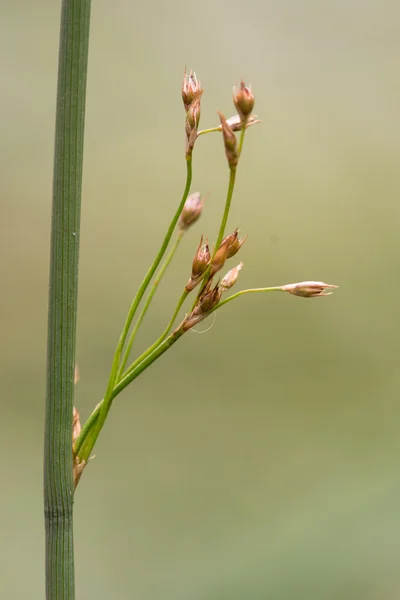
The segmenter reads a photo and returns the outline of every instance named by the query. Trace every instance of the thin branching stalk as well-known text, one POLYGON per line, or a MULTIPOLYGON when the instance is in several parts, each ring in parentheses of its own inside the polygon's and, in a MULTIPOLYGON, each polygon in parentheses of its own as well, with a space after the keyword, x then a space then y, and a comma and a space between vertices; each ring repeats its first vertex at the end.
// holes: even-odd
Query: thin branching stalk
POLYGON ((231 204, 235 184, 236 172, 236 167, 231 167, 230 172, 228 188, 226 200, 224 210, 222 217, 218 235, 217 240, 215 246, 213 255, 215 255, 221 244, 225 232, 226 226, 231 204))
POLYGON ((75 597, 74 588, 73 515, 72 434, 78 270, 83 151, 86 83, 91 0, 63 0, 62 5, 59 56, 54 166, 48 325, 47 378, 44 453, 44 498, 46 541, 46 598, 71 600, 75 597))
POLYGON ((171 262, 174 257, 177 250, 184 235, 184 231, 180 231, 178 234, 174 243, 158 273, 154 279, 152 284, 152 288, 141 311, 129 338, 117 375, 116 382, 120 379, 126 365, 133 346, 133 344, 141 324, 149 308, 153 298, 166 271, 171 262))
MULTIPOLYGON (((134 380, 156 360, 170 348, 185 332, 181 329, 177 329, 168 337, 149 355, 117 383, 111 394, 106 417, 111 406, 112 401, 134 380)), ((101 429, 96 427, 96 423, 101 416, 101 413, 104 408, 104 399, 94 410, 83 427, 80 435, 74 446, 75 453, 79 456, 80 460, 86 461, 89 460, 93 447, 96 442, 101 429)))
POLYGON ((224 267, 226 260, 236 255, 245 240, 238 237, 238 229, 224 238, 235 185, 237 167, 243 146, 246 128, 260 122, 256 116, 251 114, 254 104, 254 96, 250 86, 246 86, 243 80, 234 89, 233 101, 239 114, 228 120, 219 112, 220 126, 197 132, 200 115, 200 101, 203 91, 195 73, 185 71, 182 87, 182 97, 186 113, 185 127, 186 141, 185 150, 187 165, 186 183, 182 198, 154 260, 133 300, 116 349, 104 399, 97 405, 82 428, 78 428, 73 442, 74 464, 82 470, 89 459, 100 432, 106 420, 113 401, 119 394, 177 341, 181 336, 221 307, 245 294, 279 291, 306 298, 329 295, 336 286, 319 281, 305 281, 278 287, 258 288, 243 290, 223 300, 222 295, 235 284, 242 266, 242 261, 227 272, 221 281, 213 282, 213 277, 224 267), (137 333, 146 315, 158 286, 175 254, 184 231, 198 219, 202 211, 203 203, 199 193, 194 194, 188 199, 192 176, 192 155, 196 136, 218 131, 222 132, 226 156, 229 168, 229 179, 227 193, 216 241, 211 256, 208 243, 203 244, 203 235, 193 260, 190 278, 178 301, 171 319, 166 328, 152 345, 139 356, 126 368, 137 333), (198 284, 199 288, 191 310, 187 313, 178 327, 173 331, 175 321, 188 295, 198 284), (178 220, 181 230, 156 276, 155 275, 169 244, 178 220), (131 330, 138 307, 152 280, 153 284, 136 322, 131 330), (239 144, 235 132, 240 130, 239 144))
POLYGON ((246 133, 246 129, 247 128, 243 127, 240 133, 240 135, 238 147, 238 152, 239 158, 241 153, 244 141, 245 131, 246 133))
POLYGON ((182 210, 189 193, 192 179, 192 159, 191 157, 186 161, 187 169, 186 182, 181 201, 176 211, 168 228, 167 232, 158 252, 153 262, 141 284, 136 294, 131 306, 123 329, 118 342, 114 357, 105 398, 109 398, 111 394, 115 384, 120 363, 122 353, 134 316, 142 298, 149 284, 165 253, 182 210))
POLYGON ((249 289, 241 290, 219 302, 216 306, 211 309, 209 313, 210 314, 228 303, 244 295, 251 293, 256 293, 279 292, 285 292, 282 286, 278 287, 253 288, 249 289))
POLYGON ((135 368, 139 364, 159 346, 164 340, 168 335, 185 300, 189 293, 185 288, 175 308, 173 315, 170 320, 165 330, 153 344, 137 358, 123 374, 122 377, 124 377, 135 368))
POLYGON ((187 168, 185 188, 180 202, 167 230, 165 237, 151 266, 141 284, 130 307, 127 318, 118 342, 113 361, 106 393, 104 398, 100 405, 100 413, 94 424, 95 431, 91 432, 90 438, 93 442, 92 448, 104 424, 111 406, 112 401, 116 395, 113 394, 117 381, 122 353, 135 315, 142 298, 146 291, 166 251, 189 193, 192 179, 192 158, 190 154, 186 161, 187 168))

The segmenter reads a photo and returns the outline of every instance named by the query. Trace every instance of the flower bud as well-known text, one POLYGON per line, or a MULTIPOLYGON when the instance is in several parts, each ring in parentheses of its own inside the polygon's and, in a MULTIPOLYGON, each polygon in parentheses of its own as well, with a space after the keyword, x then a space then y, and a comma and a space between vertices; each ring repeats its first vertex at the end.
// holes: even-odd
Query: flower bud
POLYGON ((229 166, 231 167, 236 167, 238 162, 237 143, 236 137, 232 129, 227 122, 223 114, 218 112, 220 119, 223 137, 224 139, 225 151, 229 166))
POLYGON ((235 231, 224 239, 221 246, 225 244, 228 246, 228 251, 227 258, 230 258, 237 254, 241 247, 244 243, 247 238, 247 235, 243 238, 239 240, 238 234, 239 230, 235 228, 235 231))
POLYGON ((189 292, 193 290, 197 285, 200 281, 202 276, 205 272, 209 264, 211 256, 210 255, 209 247, 207 241, 203 246, 203 236, 201 236, 200 243, 196 254, 192 264, 192 271, 191 276, 187 285, 186 286, 186 291, 189 292))
POLYGON ((187 111, 186 116, 185 130, 187 139, 186 142, 186 155, 189 156, 193 150, 195 141, 197 137, 198 127, 200 119, 200 96, 193 100, 187 111))
POLYGON ((247 120, 251 114, 253 109, 255 100, 252 91, 251 86, 246 86, 242 79, 239 85, 234 86, 233 91, 233 98, 234 104, 236 108, 241 119, 242 123, 246 123, 247 120))
POLYGON ((200 83, 197 79, 196 73, 191 70, 188 76, 185 69, 183 82, 182 87, 182 97, 185 109, 187 111, 194 100, 202 95, 203 91, 200 83))
POLYGON ((294 295, 307 298, 314 297, 331 295, 332 292, 325 293, 325 289, 335 289, 339 286, 323 283, 325 282, 308 281, 303 282, 290 284, 281 287, 282 290, 294 295))
POLYGON ((200 119, 200 98, 196 98, 192 103, 189 108, 186 114, 186 121, 185 128, 187 135, 191 133, 193 129, 197 130, 200 119))
POLYGON ((189 227, 197 221, 201 215, 204 204, 204 198, 197 192, 190 195, 187 199, 185 203, 181 214, 179 220, 178 224, 182 231, 186 231, 189 227))
POLYGON ((221 299, 222 291, 218 283, 216 284, 214 288, 211 288, 211 279, 200 296, 198 303, 195 308, 193 312, 196 314, 204 314, 210 311, 219 301, 221 299))
POLYGON ((229 247, 228 243, 222 242, 211 261, 211 269, 210 273, 211 277, 215 275, 220 269, 222 269, 228 257, 229 247))
POLYGON ((238 278, 240 270, 241 270, 243 266, 243 262, 240 262, 237 266, 230 270, 223 278, 221 282, 220 287, 222 291, 225 291, 231 288, 236 282, 238 278))

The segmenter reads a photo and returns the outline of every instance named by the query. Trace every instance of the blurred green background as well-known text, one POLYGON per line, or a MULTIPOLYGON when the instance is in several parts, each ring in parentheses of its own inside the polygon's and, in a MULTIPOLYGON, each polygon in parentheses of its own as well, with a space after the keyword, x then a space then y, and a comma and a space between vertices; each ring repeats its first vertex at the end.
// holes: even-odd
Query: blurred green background
MULTIPOLYGON (((185 178, 183 112, 180 90, 184 65, 195 69, 204 87, 201 125, 216 125, 216 109, 232 116, 231 85, 242 77, 252 83, 262 124, 247 132, 228 229, 238 226, 250 236, 242 251, 241 287, 274 285, 319 278, 341 286, 331 298, 310 301, 282 295, 245 297, 218 312, 213 328, 202 335, 190 333, 118 398, 75 497, 75 526, 77 599, 199 600, 392 600, 400 598, 399 340, 398 329, 400 90, 398 71, 400 10, 398 2, 306 0, 189 3, 181 1, 144 3, 93 1, 89 63, 82 219, 77 359, 82 373, 75 400, 84 420, 103 394, 116 341, 135 290, 152 259, 180 197, 185 178)), ((51 189, 60 2, 21 2, 1 2, 2 173, 1 264, 2 493, 0 499, 0 597, 11 599, 44 597, 44 543, 42 505, 42 457, 51 189)), ((140 351, 163 329, 187 279, 201 232, 215 239, 225 195, 228 175, 221 137, 215 134, 200 139, 195 150, 193 190, 211 193, 201 222, 187 235, 137 342, 140 351)))

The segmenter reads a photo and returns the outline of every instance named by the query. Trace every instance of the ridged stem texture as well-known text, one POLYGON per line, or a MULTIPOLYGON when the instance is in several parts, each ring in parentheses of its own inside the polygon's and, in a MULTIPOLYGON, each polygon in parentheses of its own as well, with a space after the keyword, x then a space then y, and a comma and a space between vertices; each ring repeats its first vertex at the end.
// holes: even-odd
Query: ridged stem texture
POLYGON ((91 0, 63 0, 61 14, 54 164, 48 324, 47 380, 46 391, 44 461, 44 497, 46 544, 46 599, 51 600, 74 600, 73 503, 72 434, 78 270, 85 104, 91 0))

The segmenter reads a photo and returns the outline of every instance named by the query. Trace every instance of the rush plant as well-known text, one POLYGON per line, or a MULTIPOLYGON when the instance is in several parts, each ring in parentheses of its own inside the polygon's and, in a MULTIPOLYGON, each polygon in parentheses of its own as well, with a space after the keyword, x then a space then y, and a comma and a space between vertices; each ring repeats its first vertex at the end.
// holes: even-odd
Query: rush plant
POLYGON ((49 308, 44 470, 44 485, 46 540, 46 595, 48 599, 62 598, 74 600, 73 522, 73 501, 74 493, 117 396, 167 351, 192 328, 226 305, 242 296, 253 293, 281 292, 307 298, 329 295, 336 286, 316 281, 309 281, 273 287, 245 289, 228 296, 229 290, 237 283, 243 263, 227 266, 240 251, 246 237, 240 237, 238 229, 226 232, 236 178, 247 130, 261 121, 253 113, 255 98, 251 87, 242 81, 233 88, 233 103, 237 114, 228 119, 220 112, 218 126, 200 130, 200 119, 203 90, 195 72, 185 72, 181 89, 184 110, 183 123, 186 139, 183 156, 186 168, 186 177, 180 201, 174 212, 158 250, 133 299, 117 343, 103 399, 96 405, 86 422, 81 426, 78 410, 74 407, 75 349, 80 221, 86 81, 89 32, 90 0, 63 0, 62 7, 56 122, 56 137, 54 166, 49 308), (156 339, 140 354, 134 354, 135 339, 159 286, 183 238, 200 217, 204 207, 204 199, 199 192, 191 192, 193 158, 196 145, 209 133, 220 134, 227 161, 227 190, 215 239, 211 245, 203 234, 194 245, 193 254, 188 261, 188 272, 177 295, 177 303, 169 321, 156 339))
POLYGON ((238 229, 225 235, 234 190, 237 171, 247 129, 260 122, 253 112, 255 98, 251 87, 242 81, 233 88, 233 103, 238 114, 228 119, 218 112, 220 123, 217 127, 199 130, 203 89, 195 73, 191 71, 188 75, 185 71, 181 92, 185 113, 186 146, 185 150, 186 178, 182 198, 173 216, 161 245, 132 302, 116 348, 104 397, 95 408, 85 424, 81 428, 76 412, 73 442, 74 472, 75 488, 92 453, 97 439, 105 423, 114 400, 119 394, 168 350, 190 329, 227 304, 243 295, 251 293, 284 292, 308 298, 329 295, 325 290, 337 287, 321 282, 310 281, 274 287, 266 287, 242 290, 227 297, 223 296, 236 282, 243 265, 242 261, 229 270, 221 279, 219 275, 230 259, 238 254, 246 238, 240 238, 238 229), (160 282, 173 258, 183 236, 199 218, 204 206, 204 200, 198 192, 190 194, 194 149, 199 137, 212 132, 221 132, 228 166, 228 180, 227 191, 216 238, 211 250, 203 235, 193 258, 190 276, 180 295, 170 320, 161 335, 142 353, 131 359, 135 338, 160 282), (176 324, 181 308, 191 293, 193 298, 188 310, 176 324), (147 296, 140 311, 140 305, 147 291, 147 296), (164 257, 175 234, 169 253, 164 257))

